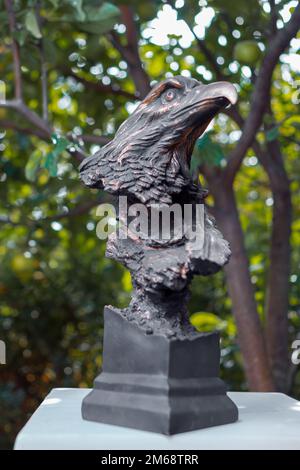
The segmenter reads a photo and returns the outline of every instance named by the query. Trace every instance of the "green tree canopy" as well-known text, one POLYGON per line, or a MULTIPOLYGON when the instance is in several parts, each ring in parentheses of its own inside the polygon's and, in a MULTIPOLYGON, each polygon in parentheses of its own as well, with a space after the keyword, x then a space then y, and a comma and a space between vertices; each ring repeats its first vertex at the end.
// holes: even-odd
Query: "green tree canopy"
POLYGON ((281 390, 300 396, 300 377, 290 359, 290 347, 300 328, 300 240, 299 145, 300 141, 299 82, 300 7, 297 1, 271 0, 130 1, 70 0, 0 0, 0 261, 0 338, 7 344, 7 366, 0 365, 0 387, 2 446, 11 445, 17 431, 53 386, 90 386, 101 364, 102 309, 105 304, 126 305, 130 296, 131 282, 127 272, 104 256, 105 244, 96 237, 96 206, 107 197, 100 192, 83 188, 78 179, 77 163, 110 140, 117 128, 157 81, 176 74, 191 76, 205 83, 217 80, 228 80, 235 84, 239 93, 239 103, 217 118, 212 129, 197 143, 192 162, 192 171, 211 192, 206 202, 231 245, 233 254, 226 271, 208 279, 194 279, 190 309, 192 322, 201 330, 219 328, 222 332, 222 374, 232 389, 281 390))

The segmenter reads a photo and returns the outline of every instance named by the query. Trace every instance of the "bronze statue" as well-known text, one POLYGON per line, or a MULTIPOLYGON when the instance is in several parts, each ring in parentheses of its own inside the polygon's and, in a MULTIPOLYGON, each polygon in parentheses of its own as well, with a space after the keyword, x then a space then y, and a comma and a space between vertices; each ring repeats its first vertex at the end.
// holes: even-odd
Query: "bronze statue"
POLYGON ((230 253, 229 245, 205 210, 204 200, 208 192, 192 180, 189 168, 192 153, 196 141, 216 114, 237 101, 237 94, 233 85, 223 82, 204 85, 193 79, 177 76, 157 84, 127 120, 121 125, 114 138, 97 153, 83 162, 80 168, 81 179, 88 187, 103 189, 118 197, 126 196, 129 208, 140 202, 144 205, 149 224, 145 230, 132 234, 124 220, 128 214, 119 212, 118 217, 127 237, 120 237, 116 232, 109 236, 106 255, 119 261, 130 270, 134 289, 130 305, 122 310, 106 306, 105 315, 103 371, 97 379, 93 390, 83 402, 83 418, 170 434, 237 420, 237 409, 227 396, 223 382, 218 378, 219 358, 218 333, 199 333, 190 325, 187 312, 188 288, 194 274, 207 275, 214 274, 229 261, 230 253), (168 238, 162 236, 162 229, 153 232, 153 214, 161 212, 168 207, 175 218, 168 238), (187 223, 182 217, 187 206, 192 214, 187 223), (201 228, 200 238, 193 240, 191 236, 197 228, 201 228), (178 220, 182 230, 174 228, 178 220))

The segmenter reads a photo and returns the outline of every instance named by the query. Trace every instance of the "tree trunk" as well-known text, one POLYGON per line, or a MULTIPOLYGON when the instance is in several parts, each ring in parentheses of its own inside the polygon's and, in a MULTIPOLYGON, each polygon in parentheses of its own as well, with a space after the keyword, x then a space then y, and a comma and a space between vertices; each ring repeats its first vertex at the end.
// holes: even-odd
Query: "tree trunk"
POLYGON ((135 85, 135 87, 141 99, 142 99, 148 94, 151 89, 150 82, 147 74, 143 68, 143 67, 140 61, 139 62, 139 67, 136 66, 136 62, 130 63, 132 62, 128 62, 128 64, 129 70, 135 85))
POLYGON ((274 391, 274 386, 269 363, 264 341, 263 333, 259 318, 254 294, 254 290, 251 282, 248 259, 244 244, 244 237, 241 226, 234 194, 233 189, 215 180, 216 181, 209 181, 209 186, 215 201, 215 212, 216 220, 226 239, 230 242, 232 253, 229 263, 225 268, 226 279, 233 310, 237 325, 239 342, 244 362, 246 376, 250 390, 255 391, 274 391))
POLYGON ((288 358, 288 305, 290 262, 290 236, 291 230, 292 208, 290 188, 290 184, 286 174, 280 150, 279 143, 274 141, 268 144, 268 150, 271 157, 271 164, 267 167, 271 188, 273 195, 273 215, 270 254, 270 262, 268 278, 266 301, 266 337, 268 353, 276 389, 282 392, 287 392, 289 367, 288 358))
POLYGON ((134 16, 134 11, 130 5, 121 5, 120 9, 122 13, 122 20, 126 26, 127 48, 121 48, 121 52, 127 62, 130 74, 134 82, 136 90, 139 94, 140 98, 143 99, 149 92, 151 88, 149 76, 144 69, 139 53, 139 36, 137 28, 137 22, 134 16))

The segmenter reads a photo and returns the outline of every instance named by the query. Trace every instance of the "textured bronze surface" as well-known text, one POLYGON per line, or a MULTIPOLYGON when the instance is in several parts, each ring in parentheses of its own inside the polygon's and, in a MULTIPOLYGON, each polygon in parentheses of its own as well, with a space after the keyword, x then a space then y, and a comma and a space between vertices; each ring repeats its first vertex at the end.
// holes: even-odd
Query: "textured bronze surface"
MULTIPOLYGON (((221 82, 204 85, 193 79, 177 76, 156 85, 127 120, 119 128, 114 139, 93 156, 84 161, 80 169, 81 180, 90 188, 101 188, 117 196, 123 195, 128 197, 129 205, 140 201, 149 207, 154 204, 198 204, 203 202, 207 192, 192 181, 189 169, 191 156, 196 139, 202 134, 214 116, 225 107, 236 102, 236 91, 232 84, 221 82)), ((148 241, 132 237, 121 241, 114 233, 110 236, 107 246, 107 256, 118 260, 130 270, 132 276, 134 291, 130 305, 123 313, 130 320, 136 322, 149 333, 154 331, 169 335, 178 335, 193 334, 193 330, 189 325, 186 308, 188 297, 188 286, 194 274, 208 275, 216 272, 229 260, 230 252, 228 244, 224 239, 211 218, 205 212, 204 233, 204 244, 198 249, 192 248, 184 235, 178 241, 171 240, 159 245, 148 241)))

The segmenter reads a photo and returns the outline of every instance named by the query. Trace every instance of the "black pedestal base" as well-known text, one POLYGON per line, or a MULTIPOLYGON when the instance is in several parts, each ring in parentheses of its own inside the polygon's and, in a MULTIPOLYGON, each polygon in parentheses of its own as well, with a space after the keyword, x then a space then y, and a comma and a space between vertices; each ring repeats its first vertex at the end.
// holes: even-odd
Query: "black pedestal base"
POLYGON ((227 397, 224 383, 218 378, 219 368, 219 333, 200 334, 190 339, 173 339, 158 335, 148 335, 133 323, 126 320, 119 311, 106 306, 104 314, 105 318, 103 364, 103 372, 96 378, 92 392, 82 401, 82 415, 83 419, 167 434, 174 434, 206 427, 230 423, 238 420, 238 410, 234 403, 227 397))

